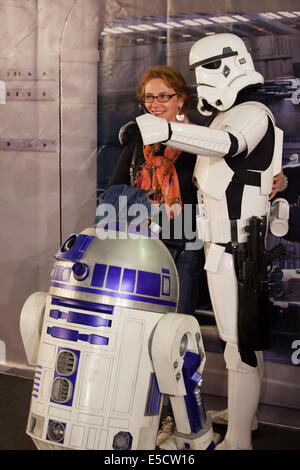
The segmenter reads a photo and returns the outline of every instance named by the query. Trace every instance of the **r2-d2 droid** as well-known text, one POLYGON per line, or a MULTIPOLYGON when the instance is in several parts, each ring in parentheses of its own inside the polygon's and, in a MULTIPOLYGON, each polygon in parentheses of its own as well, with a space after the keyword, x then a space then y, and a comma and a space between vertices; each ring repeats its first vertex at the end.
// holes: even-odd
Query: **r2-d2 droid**
POLYGON ((215 446, 211 422, 201 402, 200 387, 205 358, 201 335, 197 321, 193 317, 177 314, 178 278, 174 262, 168 250, 160 240, 141 234, 137 237, 119 236, 122 231, 106 233, 101 228, 91 228, 68 238, 55 256, 56 261, 52 272, 49 293, 39 292, 31 295, 24 304, 21 316, 21 333, 29 364, 36 366, 27 431, 38 449, 123 450, 154 449, 162 405, 162 393, 170 395, 177 427, 176 438, 178 448, 208 449, 215 446))

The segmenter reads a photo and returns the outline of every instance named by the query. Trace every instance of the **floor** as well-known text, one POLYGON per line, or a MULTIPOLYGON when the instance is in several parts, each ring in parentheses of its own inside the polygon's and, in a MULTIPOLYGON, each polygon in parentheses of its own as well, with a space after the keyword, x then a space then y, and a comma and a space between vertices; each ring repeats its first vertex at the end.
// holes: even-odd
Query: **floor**
MULTIPOLYGON (((27 419, 32 388, 32 381, 29 379, 0 373, 0 450, 36 450, 31 440, 25 433, 27 419)), ((265 423, 260 423, 258 430, 253 433, 253 444, 254 450, 266 450, 270 451, 287 450, 300 450, 300 428, 296 428, 276 426, 265 423)), ((219 397, 203 396, 207 409, 214 408, 221 409, 224 404, 224 399, 217 399, 219 397)), ((224 436, 226 429, 220 426, 215 426, 214 430, 224 436)))
MULTIPOLYGON (((265 421, 270 416, 273 414, 268 408, 272 407, 260 406, 259 411, 259 415, 264 421, 259 421, 258 429, 252 433, 253 450, 263 450, 268 451, 277 450, 300 450, 300 422, 298 427, 290 427, 271 424, 265 421)), ((204 396, 205 405, 207 410, 213 409, 220 410, 226 407, 226 398, 208 396, 204 396)), ((214 425, 214 431, 224 436, 226 432, 226 426, 214 425)), ((293 410, 281 408, 277 410, 277 416, 285 412, 293 414, 293 410)))

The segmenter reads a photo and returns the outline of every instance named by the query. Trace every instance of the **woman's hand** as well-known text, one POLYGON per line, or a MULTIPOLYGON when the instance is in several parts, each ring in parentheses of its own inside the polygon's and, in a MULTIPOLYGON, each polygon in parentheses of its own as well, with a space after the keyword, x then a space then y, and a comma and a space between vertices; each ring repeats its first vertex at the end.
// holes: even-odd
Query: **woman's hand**
POLYGON ((285 175, 283 173, 283 169, 280 170, 282 171, 273 178, 273 182, 272 191, 269 197, 269 200, 273 199, 275 195, 276 195, 278 191, 283 191, 287 186, 287 179, 285 175))

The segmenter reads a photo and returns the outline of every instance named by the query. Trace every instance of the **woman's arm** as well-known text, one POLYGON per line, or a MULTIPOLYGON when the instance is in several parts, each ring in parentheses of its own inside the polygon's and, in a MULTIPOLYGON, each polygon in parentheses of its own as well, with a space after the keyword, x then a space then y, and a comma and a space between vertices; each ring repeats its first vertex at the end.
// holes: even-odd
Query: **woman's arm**
POLYGON ((142 141, 136 122, 126 124, 120 131, 119 138, 121 134, 121 138, 120 141, 123 147, 118 161, 115 167, 114 171, 110 180, 108 184, 105 189, 117 184, 125 184, 130 185, 130 169, 133 157, 137 147, 140 143, 142 149, 142 141))

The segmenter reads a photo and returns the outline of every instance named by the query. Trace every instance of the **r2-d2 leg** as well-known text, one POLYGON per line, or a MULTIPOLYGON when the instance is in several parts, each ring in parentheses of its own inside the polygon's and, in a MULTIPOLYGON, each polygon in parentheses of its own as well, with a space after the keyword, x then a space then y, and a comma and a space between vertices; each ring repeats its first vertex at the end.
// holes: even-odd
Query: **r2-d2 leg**
POLYGON ((178 450, 182 449, 205 450, 214 449, 219 435, 214 435, 210 416, 206 414, 201 395, 202 374, 205 362, 205 356, 201 334, 197 320, 191 316, 170 313, 164 316, 158 323, 153 335, 151 349, 151 355, 160 391, 170 396, 176 427, 174 434, 161 445, 161 449, 178 450))

